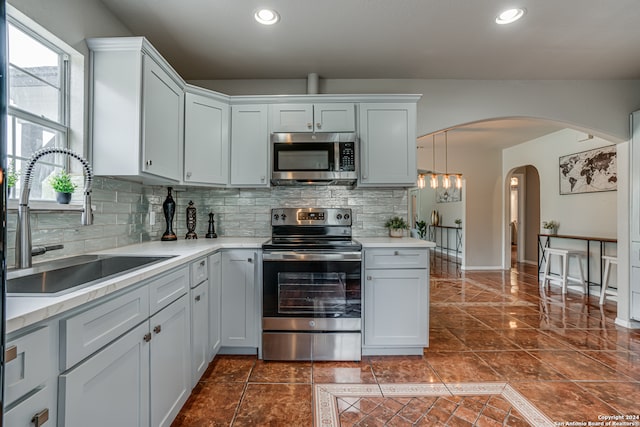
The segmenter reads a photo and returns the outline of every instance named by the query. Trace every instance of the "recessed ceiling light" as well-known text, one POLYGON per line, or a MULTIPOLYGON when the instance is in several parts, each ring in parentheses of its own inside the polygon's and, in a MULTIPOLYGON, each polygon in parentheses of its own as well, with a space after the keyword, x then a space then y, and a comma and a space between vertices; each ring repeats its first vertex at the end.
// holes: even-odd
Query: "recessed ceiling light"
POLYGON ((263 8, 265 9, 260 9, 255 12, 254 17, 256 21, 264 25, 272 25, 278 22, 280 18, 279 14, 273 9, 269 9, 263 8))
POLYGON ((496 17, 495 22, 500 25, 509 24, 514 22, 522 18, 526 12, 526 9, 522 8, 512 8, 514 9, 509 9, 502 12, 496 17))

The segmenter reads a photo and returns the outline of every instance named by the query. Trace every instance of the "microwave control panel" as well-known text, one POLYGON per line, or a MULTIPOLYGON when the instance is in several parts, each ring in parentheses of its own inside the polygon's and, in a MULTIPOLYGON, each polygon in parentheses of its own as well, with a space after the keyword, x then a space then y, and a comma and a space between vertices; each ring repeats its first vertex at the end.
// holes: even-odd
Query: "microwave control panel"
POLYGON ((339 171, 355 171, 355 159, 356 155, 355 150, 355 142, 339 142, 339 171))

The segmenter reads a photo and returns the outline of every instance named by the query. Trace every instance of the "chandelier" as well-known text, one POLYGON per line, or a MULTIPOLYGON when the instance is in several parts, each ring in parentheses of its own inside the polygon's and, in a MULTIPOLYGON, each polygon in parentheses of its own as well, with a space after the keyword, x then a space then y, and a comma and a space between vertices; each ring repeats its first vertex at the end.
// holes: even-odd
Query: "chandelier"
POLYGON ((432 189, 436 189, 441 186, 445 189, 449 189, 453 184, 459 190, 462 186, 462 173, 449 173, 448 168, 448 131, 444 131, 445 141, 445 169, 444 173, 436 171, 435 160, 435 139, 436 133, 432 134, 432 164, 433 170, 419 170, 418 175, 417 186, 421 189, 426 187, 426 177, 429 176, 429 184, 432 189))

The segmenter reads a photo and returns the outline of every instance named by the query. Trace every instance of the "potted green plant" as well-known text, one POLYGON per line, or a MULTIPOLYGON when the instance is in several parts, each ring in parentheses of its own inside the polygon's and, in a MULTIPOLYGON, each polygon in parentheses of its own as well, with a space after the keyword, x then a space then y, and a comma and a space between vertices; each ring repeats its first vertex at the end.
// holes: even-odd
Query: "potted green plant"
POLYGON ((418 220, 420 221, 416 221, 416 226, 418 237, 423 240, 426 236, 427 229, 427 225, 426 221, 422 220, 418 220))
POLYGON ((460 228, 462 223, 462 220, 460 218, 456 218, 454 222, 458 228, 460 228))
POLYGON ((11 195, 12 189, 14 188, 19 178, 18 172, 15 169, 15 161, 11 161, 11 162, 7 170, 7 185, 9 198, 11 195))
POLYGON ((71 177, 65 170, 61 170, 58 174, 54 175, 50 178, 50 184, 52 188, 56 191, 56 201, 61 204, 67 204, 70 202, 72 194, 78 186, 72 182, 71 177))
POLYGON ((549 234, 553 235, 557 234, 557 231, 559 227, 559 223, 553 220, 549 221, 543 221, 542 226, 543 230, 543 234, 549 234))
POLYGON ((404 234, 404 230, 409 228, 408 224, 404 218, 398 216, 394 216, 386 221, 385 227, 389 229, 389 233, 390 237, 402 237, 404 234))

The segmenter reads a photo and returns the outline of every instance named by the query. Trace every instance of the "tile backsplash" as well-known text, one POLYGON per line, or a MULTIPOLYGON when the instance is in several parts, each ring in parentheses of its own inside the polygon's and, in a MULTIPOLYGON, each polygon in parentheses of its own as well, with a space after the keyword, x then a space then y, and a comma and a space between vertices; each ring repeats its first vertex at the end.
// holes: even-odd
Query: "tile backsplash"
MULTIPOLYGON (((279 187, 259 189, 226 189, 195 187, 176 187, 172 193, 177 206, 172 228, 181 240, 186 234, 186 210, 189 201, 193 201, 197 211, 196 232, 199 238, 204 238, 208 228, 209 211, 214 213, 215 230, 219 237, 270 237, 270 209, 281 207, 350 207, 353 211, 353 235, 365 237, 386 236, 387 232, 383 224, 389 217, 397 215, 406 218, 408 213, 407 191, 403 189, 351 189, 331 186, 327 187, 279 187)), ((166 228, 162 205, 167 195, 167 186, 147 186, 137 183, 116 179, 99 177, 94 180, 92 202, 95 207, 93 226, 80 226, 80 212, 31 212, 33 245, 64 244, 64 249, 47 253, 34 261, 97 251, 152 240, 159 240, 166 228), (149 225, 152 211, 155 216, 155 225, 149 225)), ((13 265, 15 241, 16 212, 8 211, 7 259, 8 265, 13 265)))

